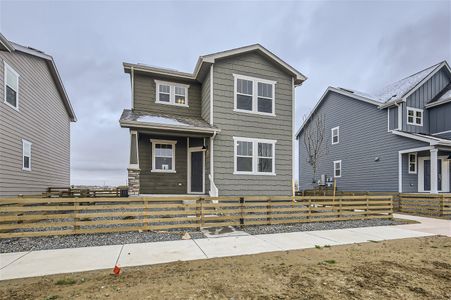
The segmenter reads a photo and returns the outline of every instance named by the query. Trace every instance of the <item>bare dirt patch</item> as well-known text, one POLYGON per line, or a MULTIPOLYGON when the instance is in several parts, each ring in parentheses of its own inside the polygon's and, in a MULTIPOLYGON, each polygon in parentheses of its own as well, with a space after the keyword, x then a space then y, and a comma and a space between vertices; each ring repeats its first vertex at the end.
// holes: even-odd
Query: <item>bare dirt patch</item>
POLYGON ((0 282, 0 299, 195 299, 333 299, 451 299, 451 238, 443 237, 430 237, 381 242, 372 242, 354 245, 325 247, 305 250, 280 252, 236 257, 173 263, 142 267, 125 268, 120 276, 111 276, 111 270, 51 276, 0 282))

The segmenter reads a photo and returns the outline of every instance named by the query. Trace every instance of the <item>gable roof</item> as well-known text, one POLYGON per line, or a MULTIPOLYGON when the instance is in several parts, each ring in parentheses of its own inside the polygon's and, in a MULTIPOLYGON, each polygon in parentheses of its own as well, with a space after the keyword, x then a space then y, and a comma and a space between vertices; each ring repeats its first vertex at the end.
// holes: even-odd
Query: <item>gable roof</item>
POLYGON ((210 65, 214 64, 216 60, 224 58, 238 55, 250 52, 258 52, 279 66, 288 73, 294 77, 295 85, 300 85, 303 81, 307 80, 307 77, 261 45, 259 43, 247 46, 200 56, 197 62, 193 73, 188 73, 170 69, 150 66, 139 64, 123 63, 124 69, 127 73, 131 69, 167 76, 191 80, 200 80, 203 76, 210 65))
POLYGON ((55 84, 62 98, 63 102, 71 121, 74 122, 76 121, 76 116, 67 94, 55 63, 51 56, 39 50, 30 47, 26 47, 16 43, 9 41, 0 33, 0 51, 7 51, 11 53, 15 52, 15 51, 23 53, 44 59, 55 82, 55 84))
MULTIPOLYGON (((352 98, 376 105, 378 108, 382 109, 393 105, 398 102, 403 101, 418 88, 444 67, 451 73, 451 69, 446 60, 422 70, 416 73, 384 87, 370 94, 370 93, 361 92, 353 89, 328 87, 325 92, 302 124, 296 134, 296 139, 298 137, 304 127, 328 93, 329 92, 334 92, 348 96, 352 98)), ((436 106, 451 101, 448 96, 446 99, 447 92, 438 100, 436 106)), ((433 106, 431 103, 428 107, 433 106)))

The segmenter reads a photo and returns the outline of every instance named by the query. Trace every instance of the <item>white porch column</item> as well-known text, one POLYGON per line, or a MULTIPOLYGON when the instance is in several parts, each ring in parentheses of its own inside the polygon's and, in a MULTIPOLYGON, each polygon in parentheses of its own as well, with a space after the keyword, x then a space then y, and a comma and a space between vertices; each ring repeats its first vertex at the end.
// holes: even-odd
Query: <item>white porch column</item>
POLYGON ((402 179, 403 174, 402 169, 402 155, 403 155, 400 150, 398 158, 398 192, 401 193, 402 193, 402 184, 403 186, 402 179))
POLYGON ((438 149, 431 149, 430 152, 430 163, 431 171, 430 169, 431 186, 430 193, 435 194, 439 193, 438 192, 438 149))

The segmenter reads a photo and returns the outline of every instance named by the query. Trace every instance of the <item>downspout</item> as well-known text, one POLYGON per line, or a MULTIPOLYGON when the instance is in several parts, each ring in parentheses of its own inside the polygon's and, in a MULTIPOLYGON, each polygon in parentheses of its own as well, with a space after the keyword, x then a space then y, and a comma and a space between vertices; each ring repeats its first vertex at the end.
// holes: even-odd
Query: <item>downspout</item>
POLYGON ((214 154, 214 150, 213 146, 214 144, 214 140, 217 134, 217 131, 214 131, 213 135, 210 139, 210 172, 209 176, 210 186, 210 190, 209 195, 212 197, 218 197, 219 192, 214 182, 214 160, 213 158, 214 154))

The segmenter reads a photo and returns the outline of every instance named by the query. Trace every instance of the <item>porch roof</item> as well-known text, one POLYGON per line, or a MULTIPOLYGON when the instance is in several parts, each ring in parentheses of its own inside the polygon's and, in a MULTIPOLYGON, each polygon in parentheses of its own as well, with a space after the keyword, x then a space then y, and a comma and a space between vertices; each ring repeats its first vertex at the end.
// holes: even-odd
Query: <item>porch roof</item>
POLYGON ((163 114, 144 112, 133 110, 125 109, 122 114, 120 120, 121 127, 132 128, 141 128, 146 129, 165 130, 172 131, 191 132, 206 133, 213 134, 221 130, 213 126, 212 126, 200 117, 190 117, 184 116, 163 114))
POLYGON ((413 133, 402 131, 397 130, 393 130, 392 133, 401 136, 417 140, 428 143, 432 146, 451 146, 451 139, 442 138, 436 137, 438 136, 429 135, 421 133, 413 133))

